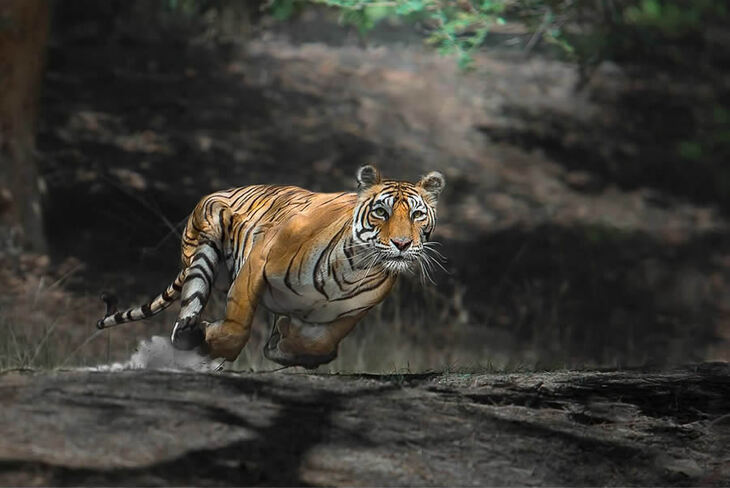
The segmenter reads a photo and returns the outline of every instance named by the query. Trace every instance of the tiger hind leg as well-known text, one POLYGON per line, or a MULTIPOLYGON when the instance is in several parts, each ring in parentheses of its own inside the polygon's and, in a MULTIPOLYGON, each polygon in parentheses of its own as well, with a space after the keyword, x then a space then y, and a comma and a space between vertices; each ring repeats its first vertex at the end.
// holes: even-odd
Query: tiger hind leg
POLYGON ((198 246, 186 271, 181 294, 181 309, 171 335, 171 342, 175 348, 183 350, 190 350, 202 344, 205 340, 204 327, 200 319, 200 314, 207 302, 216 276, 217 268, 220 258, 220 252, 216 244, 206 240, 198 246))

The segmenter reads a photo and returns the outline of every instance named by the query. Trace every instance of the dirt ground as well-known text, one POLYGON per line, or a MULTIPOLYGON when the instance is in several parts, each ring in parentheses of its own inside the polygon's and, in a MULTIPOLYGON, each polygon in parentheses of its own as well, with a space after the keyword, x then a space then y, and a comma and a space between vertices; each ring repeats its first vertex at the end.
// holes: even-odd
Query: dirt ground
POLYGON ((189 373, 154 371, 97 372, 71 371, 45 372, 6 372, 0 376, 0 431, 0 484, 19 486, 158 486, 181 485, 352 486, 726 486, 730 481, 729 371, 727 364, 707 364, 668 372, 573 372, 496 374, 352 375, 189 373))

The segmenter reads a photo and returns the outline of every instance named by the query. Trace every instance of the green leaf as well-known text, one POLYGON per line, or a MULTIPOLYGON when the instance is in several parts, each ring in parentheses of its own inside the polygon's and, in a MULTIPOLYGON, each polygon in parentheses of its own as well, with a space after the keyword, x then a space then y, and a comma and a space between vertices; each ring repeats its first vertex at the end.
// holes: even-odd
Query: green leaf
POLYGON ((679 145, 678 149, 681 156, 686 159, 694 161, 698 160, 702 157, 703 153, 702 147, 700 143, 696 141, 682 141, 679 145))

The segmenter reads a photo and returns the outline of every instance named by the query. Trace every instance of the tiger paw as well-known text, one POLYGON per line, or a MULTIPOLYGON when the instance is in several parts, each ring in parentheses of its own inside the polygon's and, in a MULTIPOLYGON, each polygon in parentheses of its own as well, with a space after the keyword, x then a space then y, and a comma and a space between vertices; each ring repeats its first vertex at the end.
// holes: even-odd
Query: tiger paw
POLYGON ((327 354, 294 354, 283 352, 278 348, 265 347, 263 352, 266 358, 283 366, 301 366, 308 369, 315 369, 319 366, 330 362, 337 357, 337 350, 327 354))
POLYGON ((205 340, 204 330, 201 326, 198 315, 194 315, 189 317, 181 318, 176 322, 172 333, 171 340, 174 347, 181 350, 191 350, 201 345, 205 340))
POLYGON ((202 321, 203 328, 205 336, 204 343, 201 345, 200 352, 214 358, 223 358, 228 361, 235 361, 248 340, 249 335, 248 330, 240 330, 234 323, 232 327, 223 320, 212 322, 208 322, 202 321))
POLYGON ((314 369, 323 364, 331 362, 337 357, 337 348, 331 351, 327 348, 309 346, 302 344, 298 333, 292 334, 293 326, 290 318, 286 316, 279 316, 272 327, 269 338, 265 344, 263 350, 264 356, 268 359, 284 366, 300 366, 310 369, 314 369))

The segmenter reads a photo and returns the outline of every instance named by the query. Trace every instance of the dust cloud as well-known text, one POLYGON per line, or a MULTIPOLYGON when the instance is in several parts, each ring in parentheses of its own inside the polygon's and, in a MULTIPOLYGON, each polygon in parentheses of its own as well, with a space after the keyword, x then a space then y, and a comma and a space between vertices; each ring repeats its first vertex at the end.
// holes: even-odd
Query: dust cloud
POLYGON ((144 369, 174 371, 215 371, 221 369, 223 359, 213 359, 200 353, 198 349, 187 351, 179 350, 173 347, 168 337, 154 336, 149 339, 141 340, 136 350, 127 361, 97 366, 85 369, 100 371, 118 371, 144 369))

